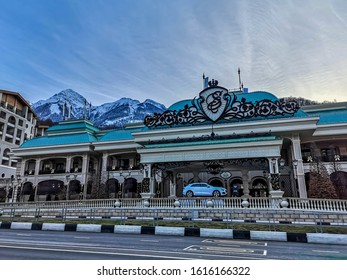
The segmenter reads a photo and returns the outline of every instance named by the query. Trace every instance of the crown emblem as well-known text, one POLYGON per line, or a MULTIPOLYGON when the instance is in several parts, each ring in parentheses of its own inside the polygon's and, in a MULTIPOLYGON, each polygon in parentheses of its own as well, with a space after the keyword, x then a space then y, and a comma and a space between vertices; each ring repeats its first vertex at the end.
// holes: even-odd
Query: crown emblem
POLYGON ((216 87, 218 84, 218 80, 216 80, 212 79, 212 80, 208 82, 209 87, 216 87))

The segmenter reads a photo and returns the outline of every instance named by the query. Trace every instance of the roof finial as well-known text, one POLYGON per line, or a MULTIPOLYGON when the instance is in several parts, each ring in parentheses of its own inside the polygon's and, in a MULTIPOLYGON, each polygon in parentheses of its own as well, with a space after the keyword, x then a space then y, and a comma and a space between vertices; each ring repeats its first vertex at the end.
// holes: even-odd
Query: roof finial
POLYGON ((241 80, 241 74, 240 67, 238 67, 238 71, 239 85, 239 90, 241 91, 243 88, 243 84, 241 80))
POLYGON ((65 99, 63 106, 63 110, 62 114, 63 116, 63 120, 66 120, 66 101, 65 99))
POLYGON ((203 74, 203 89, 206 89, 208 86, 208 82, 209 78, 205 76, 204 72, 203 74))

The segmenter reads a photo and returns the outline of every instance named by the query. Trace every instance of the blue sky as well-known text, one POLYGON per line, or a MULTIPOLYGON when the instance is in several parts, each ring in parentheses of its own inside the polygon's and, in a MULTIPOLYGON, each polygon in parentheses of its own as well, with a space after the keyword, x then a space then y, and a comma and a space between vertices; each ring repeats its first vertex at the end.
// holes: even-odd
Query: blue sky
POLYGON ((252 91, 259 90, 269 91, 280 97, 289 96, 298 96, 320 101, 328 100, 347 101, 347 1, 309 0, 278 1, 272 0, 87 0, 0 0, 0 88, 20 92, 30 103, 46 98, 64 89, 70 88, 82 94, 94 105, 115 101, 122 97, 128 97, 142 101, 151 98, 168 106, 177 101, 197 96, 202 87, 202 74, 218 80, 220 85, 230 89, 238 87, 237 67, 241 67, 241 74, 244 85, 252 91))

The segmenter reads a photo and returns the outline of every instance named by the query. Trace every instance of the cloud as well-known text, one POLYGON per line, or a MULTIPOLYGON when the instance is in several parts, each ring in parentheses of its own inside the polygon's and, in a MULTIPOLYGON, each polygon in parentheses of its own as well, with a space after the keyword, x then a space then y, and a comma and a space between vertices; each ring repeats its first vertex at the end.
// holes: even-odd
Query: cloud
POLYGON ((252 90, 267 90, 279 96, 300 96, 321 101, 333 98, 343 101, 347 78, 345 47, 347 39, 345 15, 347 11, 346 2, 313 1, 176 1, 59 1, 59 5, 53 1, 0 1, 2 8, 0 19, 0 61, 0 86, 24 93, 29 100, 36 101, 66 88, 71 88, 85 95, 95 105, 125 97, 143 100, 151 98, 168 106, 179 100, 196 97, 202 86, 202 73, 219 80, 221 85, 230 88, 238 87, 237 67, 241 67, 243 83, 252 90))

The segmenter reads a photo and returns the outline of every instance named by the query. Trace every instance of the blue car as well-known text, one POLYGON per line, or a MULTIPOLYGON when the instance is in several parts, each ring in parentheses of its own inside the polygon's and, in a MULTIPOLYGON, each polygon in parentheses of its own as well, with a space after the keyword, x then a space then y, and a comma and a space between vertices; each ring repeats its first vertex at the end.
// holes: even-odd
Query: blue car
POLYGON ((226 196, 227 194, 227 190, 225 189, 226 188, 213 186, 206 183, 191 183, 183 188, 183 193, 182 191, 183 196, 191 197, 195 196, 214 197, 226 196))

